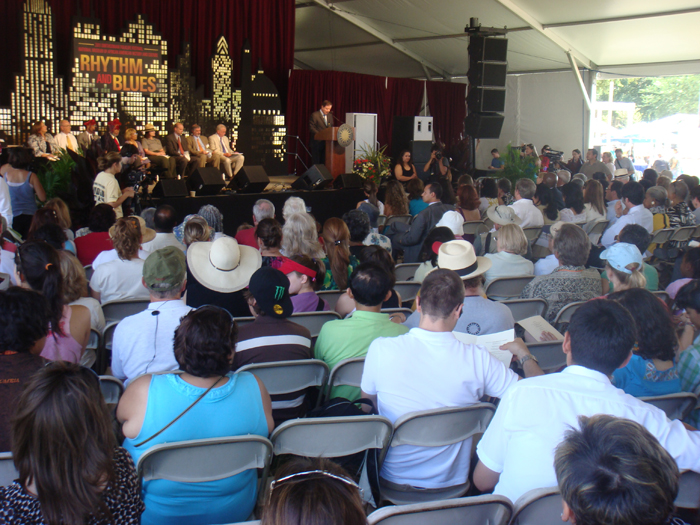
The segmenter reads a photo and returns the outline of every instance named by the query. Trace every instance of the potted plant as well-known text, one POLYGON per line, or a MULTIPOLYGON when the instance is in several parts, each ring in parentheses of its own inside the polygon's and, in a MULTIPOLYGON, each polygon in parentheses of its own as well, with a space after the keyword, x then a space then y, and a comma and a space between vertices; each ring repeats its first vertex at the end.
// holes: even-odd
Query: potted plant
POLYGON ((70 156, 65 149, 60 149, 57 154, 58 160, 43 164, 37 171, 37 175, 46 193, 46 197, 47 201, 55 197, 58 197, 69 190, 72 180, 72 170, 76 163, 70 156))
POLYGON ((363 179, 373 181, 378 188, 382 181, 390 172, 390 165, 391 161, 389 157, 384 154, 386 146, 377 149, 371 146, 367 146, 360 149, 361 154, 356 158, 353 164, 353 171, 363 179))
POLYGON ((509 179, 513 187, 519 179, 526 178, 536 180, 538 170, 533 157, 524 157, 520 155, 520 148, 514 147, 509 144, 507 148, 503 159, 504 163, 503 169, 499 173, 500 177, 509 179))

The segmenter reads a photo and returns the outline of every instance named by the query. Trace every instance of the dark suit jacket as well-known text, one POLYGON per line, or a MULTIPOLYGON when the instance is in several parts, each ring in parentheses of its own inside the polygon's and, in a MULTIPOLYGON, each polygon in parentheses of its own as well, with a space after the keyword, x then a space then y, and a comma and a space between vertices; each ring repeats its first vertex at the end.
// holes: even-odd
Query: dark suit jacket
POLYGON ((118 139, 120 145, 118 148, 113 138, 109 132, 106 132, 101 138, 101 145, 104 153, 113 151, 115 152, 119 152, 123 143, 123 139, 121 136, 117 136, 117 141, 118 139))
MULTIPOLYGON (((171 132, 171 133, 166 136, 163 143, 163 146, 167 155, 174 156, 180 156, 180 152, 175 134, 171 132)), ((188 151, 188 147, 186 137, 180 135, 180 142, 184 151, 188 151)))
MULTIPOLYGON (((418 262, 418 257, 424 241, 428 234, 440 220, 446 211, 450 211, 455 209, 454 205, 445 204, 440 202, 431 205, 415 216, 408 230, 397 234, 391 238, 394 249, 404 249, 404 262, 409 263, 414 262, 418 262)), ((398 225, 396 222, 390 226, 398 225)))
POLYGON ((329 112, 327 116, 327 124, 324 122, 322 114, 320 110, 319 110, 312 113, 310 117, 309 124, 310 131, 311 135, 310 139, 314 139, 315 134, 323 130, 328 127, 332 126, 334 118, 333 117, 332 112, 329 112))

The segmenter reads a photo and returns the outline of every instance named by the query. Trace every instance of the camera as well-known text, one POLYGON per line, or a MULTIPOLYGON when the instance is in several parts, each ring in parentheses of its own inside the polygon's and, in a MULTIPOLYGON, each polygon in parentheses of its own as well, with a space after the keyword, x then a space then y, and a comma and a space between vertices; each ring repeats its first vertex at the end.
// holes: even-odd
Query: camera
POLYGON ((549 158, 551 163, 552 162, 557 162, 561 161, 563 155, 565 155, 563 151, 554 150, 552 149, 548 149, 543 152, 543 155, 549 158))
POLYGON ((435 157, 437 160, 441 160, 443 156, 442 152, 438 150, 436 151, 435 152, 435 157))

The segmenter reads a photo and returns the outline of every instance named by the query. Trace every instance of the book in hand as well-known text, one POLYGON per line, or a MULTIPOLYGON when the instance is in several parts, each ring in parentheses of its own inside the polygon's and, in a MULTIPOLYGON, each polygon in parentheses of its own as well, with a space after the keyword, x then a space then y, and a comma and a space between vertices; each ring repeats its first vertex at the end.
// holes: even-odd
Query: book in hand
POLYGON ((555 340, 563 340, 564 336, 559 332, 541 316, 537 315, 517 322, 526 331, 524 339, 527 343, 555 340), (545 332, 551 334, 549 337, 544 337, 545 332))

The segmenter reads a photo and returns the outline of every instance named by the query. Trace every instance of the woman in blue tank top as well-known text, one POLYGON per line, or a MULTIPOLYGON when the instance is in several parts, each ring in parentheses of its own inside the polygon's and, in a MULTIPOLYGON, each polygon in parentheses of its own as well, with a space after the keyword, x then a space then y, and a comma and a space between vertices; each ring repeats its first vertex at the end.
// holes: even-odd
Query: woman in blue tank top
MULTIPOLYGON (((151 447, 161 443, 252 434, 267 437, 274 427, 269 394, 263 385, 251 373, 231 373, 237 332, 237 328, 228 312, 215 306, 203 306, 186 315, 175 332, 174 353, 182 371, 160 375, 145 375, 133 381, 126 390, 118 406, 117 415, 126 438, 123 445, 137 463, 142 454, 151 447), (196 401, 195 405, 166 430, 149 440, 154 435, 179 416, 196 401)), ((257 476, 254 469, 229 478, 203 483, 185 483, 161 480, 143 482, 143 496, 146 507, 141 524, 207 524, 245 521, 251 513, 256 502, 257 476)))
POLYGON ((36 196, 43 203, 46 199, 45 191, 37 175, 27 170, 34 157, 31 148, 10 148, 9 163, 2 174, 8 184, 13 216, 13 228, 25 238, 28 232, 33 214, 37 211, 36 196))

